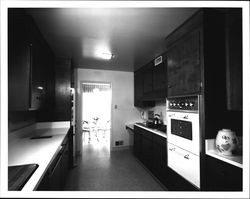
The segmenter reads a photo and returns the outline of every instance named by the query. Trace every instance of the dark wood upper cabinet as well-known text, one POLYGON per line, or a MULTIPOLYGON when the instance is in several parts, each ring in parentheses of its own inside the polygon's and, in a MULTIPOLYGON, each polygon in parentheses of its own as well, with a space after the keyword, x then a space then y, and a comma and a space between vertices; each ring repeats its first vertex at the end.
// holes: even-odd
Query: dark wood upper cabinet
POLYGON ((138 70, 134 73, 134 90, 135 102, 135 106, 142 106, 140 107, 149 106, 154 106, 156 100, 160 100, 166 98, 167 94, 167 76, 166 55, 162 55, 163 62, 158 65, 154 66, 154 60, 151 61, 147 64, 143 66, 138 70))
POLYGON ((145 101, 144 98, 144 70, 142 69, 137 70, 139 71, 134 72, 134 106, 139 107, 151 107, 155 105, 156 104, 152 101, 145 101))
POLYGON ((165 62, 162 63, 156 66, 154 66, 153 71, 153 90, 155 91, 162 90, 166 90, 167 86, 167 76, 166 78, 167 72, 167 68, 165 64, 165 62))
POLYGON ((38 28, 31 17, 23 12, 21 9, 9 9, 8 18, 8 92, 8 106, 10 111, 18 111, 37 110, 43 108, 46 102, 48 82, 47 84, 49 71, 53 65, 51 57, 53 57, 53 53, 49 49, 45 41, 38 28))
POLYGON ((142 101, 143 93, 143 73, 139 71, 138 71, 134 73, 134 105, 136 106, 140 106, 140 102, 142 101))
POLYGON ((70 121, 71 119, 71 100, 70 96, 71 80, 71 60, 66 58, 56 58, 55 61, 55 98, 54 117, 54 121, 70 121))
POLYGON ((145 71, 144 69, 143 80, 143 91, 144 95, 149 93, 153 91, 153 70, 152 65, 151 63, 147 65, 145 71))
POLYGON ((200 58, 200 30, 196 30, 191 32, 183 37, 177 41, 169 48, 168 53, 168 62, 167 60, 168 65, 167 69, 168 79, 168 97, 190 94, 195 94, 200 92, 201 79, 200 58))
POLYGON ((8 17, 8 106, 9 110, 28 110, 30 106, 30 76, 31 54, 31 46, 30 46, 27 33, 28 31, 27 17, 22 14, 17 12, 13 12, 13 10, 9 10, 8 17))
POLYGON ((241 111, 242 111, 242 101, 243 92, 242 87, 243 89, 242 76, 242 10, 238 8, 239 9, 235 8, 233 9, 229 9, 226 15, 226 55, 227 77, 227 106, 228 110, 241 111))

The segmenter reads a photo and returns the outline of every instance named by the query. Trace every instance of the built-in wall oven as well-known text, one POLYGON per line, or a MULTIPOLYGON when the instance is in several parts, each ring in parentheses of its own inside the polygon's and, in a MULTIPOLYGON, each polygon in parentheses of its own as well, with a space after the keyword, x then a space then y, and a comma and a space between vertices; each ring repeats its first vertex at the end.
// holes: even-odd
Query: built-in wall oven
POLYGON ((167 120, 167 135, 168 165, 169 167, 198 188, 200 188, 200 136, 199 113, 199 96, 190 96, 188 97, 179 97, 175 98, 167 99, 167 110, 166 114, 167 120))

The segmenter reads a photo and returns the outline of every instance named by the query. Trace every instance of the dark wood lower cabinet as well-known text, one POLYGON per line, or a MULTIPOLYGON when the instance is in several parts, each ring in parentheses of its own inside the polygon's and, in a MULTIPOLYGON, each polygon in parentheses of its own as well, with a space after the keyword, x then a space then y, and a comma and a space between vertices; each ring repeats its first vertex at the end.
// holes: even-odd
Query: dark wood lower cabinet
POLYGON ((160 182, 164 185, 166 185, 166 181, 167 181, 166 177, 167 169, 167 164, 166 159, 167 161, 166 150, 166 138, 160 136, 136 126, 134 126, 134 154, 145 166, 145 167, 149 169, 154 176, 158 178, 160 182))
POLYGON ((156 177, 165 185, 167 185, 167 164, 167 160, 166 139, 160 136, 156 135, 153 134, 153 160, 152 158, 153 166, 153 172, 156 177))
POLYGON ((238 167, 222 161, 209 156, 206 156, 206 191, 242 191, 242 180, 243 182, 242 173, 242 169, 238 167))
POLYGON ((61 191, 65 188, 64 187, 69 169, 69 145, 67 136, 66 135, 65 139, 62 144, 62 148, 56 157, 51 164, 49 168, 45 174, 37 189, 39 192, 39 190, 50 191, 61 191))

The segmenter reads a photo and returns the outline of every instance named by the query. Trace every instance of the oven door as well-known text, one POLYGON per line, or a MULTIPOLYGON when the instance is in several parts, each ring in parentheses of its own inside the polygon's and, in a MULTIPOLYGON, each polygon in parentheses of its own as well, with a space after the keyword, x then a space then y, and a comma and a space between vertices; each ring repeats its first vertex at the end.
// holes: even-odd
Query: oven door
POLYGON ((199 124, 199 113, 181 112, 167 111, 167 136, 168 142, 178 146, 197 155, 199 155, 200 150, 200 146, 199 139, 200 141, 199 124))

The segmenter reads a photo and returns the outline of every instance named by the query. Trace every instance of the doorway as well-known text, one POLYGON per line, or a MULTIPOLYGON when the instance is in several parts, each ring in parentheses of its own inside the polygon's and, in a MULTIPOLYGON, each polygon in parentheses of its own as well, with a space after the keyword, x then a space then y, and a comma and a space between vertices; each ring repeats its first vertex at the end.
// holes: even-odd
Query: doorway
POLYGON ((82 130, 83 134, 82 137, 83 147, 90 147, 96 149, 101 149, 106 151, 110 151, 111 127, 111 107, 112 91, 110 83, 90 82, 83 82, 82 85, 82 130))

